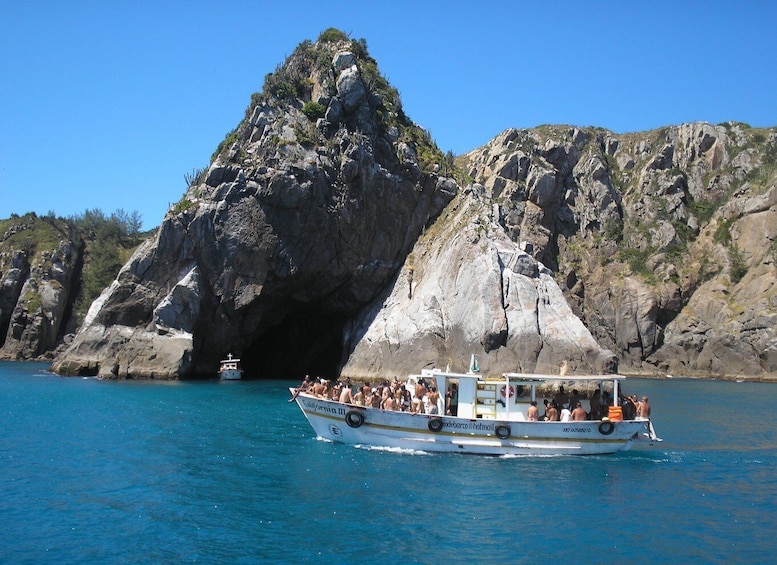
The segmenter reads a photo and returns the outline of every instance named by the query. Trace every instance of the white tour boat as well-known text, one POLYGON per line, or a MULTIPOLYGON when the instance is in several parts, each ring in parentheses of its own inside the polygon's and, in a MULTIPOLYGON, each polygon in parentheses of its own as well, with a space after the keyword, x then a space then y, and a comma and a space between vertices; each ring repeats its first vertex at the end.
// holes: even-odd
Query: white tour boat
POLYGON ((220 361, 219 375, 221 380, 239 380, 242 378, 243 372, 240 366, 240 359, 233 358, 232 353, 228 354, 228 358, 220 361))
MULTIPOLYGON (((403 386, 413 393, 419 380, 437 389, 442 397, 453 387, 457 389, 458 402, 455 414, 434 414, 387 410, 343 403, 318 397, 309 390, 290 389, 292 396, 319 438, 365 447, 392 448, 424 452, 448 452, 491 455, 570 455, 607 454, 628 450, 636 443, 651 445, 661 441, 656 435, 649 418, 624 419, 618 401, 625 377, 620 375, 575 376, 508 373, 499 378, 487 378, 475 372, 453 373, 427 368, 419 375, 411 375, 403 386), (607 397, 615 399, 615 406, 607 406, 607 415, 595 420, 573 421, 528 421, 526 412, 532 401, 537 401, 538 390, 558 390, 558 386, 585 391, 593 382, 597 383, 607 397)), ((582 394, 582 406, 588 413, 591 402, 582 394)))

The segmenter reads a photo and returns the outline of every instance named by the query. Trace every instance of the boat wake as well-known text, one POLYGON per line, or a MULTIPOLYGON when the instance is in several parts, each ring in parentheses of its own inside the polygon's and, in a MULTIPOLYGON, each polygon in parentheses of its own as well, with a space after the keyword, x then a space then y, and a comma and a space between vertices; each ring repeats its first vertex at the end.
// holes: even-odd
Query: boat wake
POLYGON ((520 454, 505 454, 497 456, 498 458, 503 459, 527 459, 550 458, 556 458, 569 457, 574 455, 568 453, 566 454, 552 454, 530 453, 524 453, 520 454))
POLYGON ((385 452, 408 455, 429 455, 429 453, 425 451, 405 448, 378 446, 366 444, 355 444, 354 447, 370 451, 378 451, 385 452))

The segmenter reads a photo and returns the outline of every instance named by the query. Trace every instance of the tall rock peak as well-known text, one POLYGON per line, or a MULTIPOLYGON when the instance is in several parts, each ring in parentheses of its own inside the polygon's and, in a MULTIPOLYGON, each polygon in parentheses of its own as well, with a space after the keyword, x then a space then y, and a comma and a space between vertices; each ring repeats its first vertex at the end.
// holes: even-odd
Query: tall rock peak
POLYGON ((219 145, 208 168, 196 176, 183 198, 169 211, 154 240, 139 249, 91 308, 86 322, 71 346, 58 357, 53 369, 61 373, 170 378, 212 374, 219 358, 231 351, 241 356, 256 376, 292 376, 303 370, 331 370, 342 363, 341 333, 344 322, 383 290, 397 273, 421 231, 456 194, 457 184, 436 171, 447 162, 428 134, 404 115, 397 91, 382 77, 363 40, 355 42, 337 30, 326 30, 315 44, 306 40, 265 80, 263 92, 253 95, 244 119, 219 145))

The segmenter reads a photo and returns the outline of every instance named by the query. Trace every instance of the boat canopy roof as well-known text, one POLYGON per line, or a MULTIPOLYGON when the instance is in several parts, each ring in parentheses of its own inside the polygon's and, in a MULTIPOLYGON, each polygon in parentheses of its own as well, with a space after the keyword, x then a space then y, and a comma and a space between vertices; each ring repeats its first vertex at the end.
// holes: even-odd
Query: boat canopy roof
POLYGON ((614 374, 584 375, 566 375, 544 374, 508 373, 503 373, 502 379, 507 378, 512 381, 544 383, 550 381, 576 381, 580 382, 595 381, 612 381, 616 380, 621 381, 626 379, 624 375, 614 374))
POLYGON ((501 377, 495 376, 489 376, 479 373, 453 373, 441 370, 432 369, 422 371, 422 376, 428 376, 452 378, 497 381, 503 381, 507 379, 513 382, 519 382, 523 384, 542 384, 550 381, 555 382, 561 381, 566 382, 615 381, 622 381, 626 379, 626 376, 618 374, 578 375, 541 374, 519 373, 503 373, 501 377))

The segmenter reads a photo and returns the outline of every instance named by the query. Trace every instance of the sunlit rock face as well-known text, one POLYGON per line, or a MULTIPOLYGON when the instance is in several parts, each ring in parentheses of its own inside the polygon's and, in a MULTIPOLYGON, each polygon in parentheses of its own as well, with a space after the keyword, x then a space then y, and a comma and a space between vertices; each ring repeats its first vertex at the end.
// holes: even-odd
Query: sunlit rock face
POLYGON ((506 130, 486 145, 465 155, 469 176, 482 183, 500 224, 512 240, 526 242, 534 255, 552 270, 572 308, 600 344, 616 353, 622 370, 707 376, 762 375, 777 372, 777 135, 775 128, 757 130, 743 124, 691 123, 647 132, 619 135, 602 129, 561 126, 544 126, 528 130, 506 130))

